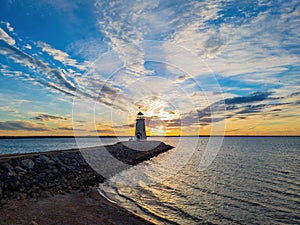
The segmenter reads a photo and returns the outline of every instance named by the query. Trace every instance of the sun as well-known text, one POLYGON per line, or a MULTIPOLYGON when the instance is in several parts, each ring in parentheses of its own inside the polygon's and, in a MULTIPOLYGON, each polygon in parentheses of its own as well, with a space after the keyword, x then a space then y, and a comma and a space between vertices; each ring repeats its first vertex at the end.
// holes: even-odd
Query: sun
POLYGON ((160 126, 153 127, 149 127, 149 129, 152 137, 153 136, 165 136, 167 131, 164 126, 160 125, 160 126))

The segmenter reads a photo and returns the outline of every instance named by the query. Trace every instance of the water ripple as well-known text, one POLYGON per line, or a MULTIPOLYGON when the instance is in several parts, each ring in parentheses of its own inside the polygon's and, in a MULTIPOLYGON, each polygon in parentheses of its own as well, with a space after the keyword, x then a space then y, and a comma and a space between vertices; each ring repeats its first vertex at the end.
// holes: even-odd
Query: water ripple
MULTIPOLYGON (((299 164, 300 156, 299 152, 300 138, 248 138, 225 138, 223 145, 216 159, 206 171, 198 171, 198 165, 207 139, 201 138, 199 148, 183 168, 175 175, 169 179, 151 186, 142 183, 136 187, 121 187, 116 184, 107 185, 107 191, 118 203, 139 215, 158 224, 300 224, 299 210, 300 206, 300 171, 299 164)), ((147 162, 152 164, 157 160, 162 160, 168 157, 168 152, 161 157, 159 156, 147 162)), ((171 171, 173 165, 165 165, 164 172, 171 171)), ((130 178, 130 172, 126 175, 130 178)))

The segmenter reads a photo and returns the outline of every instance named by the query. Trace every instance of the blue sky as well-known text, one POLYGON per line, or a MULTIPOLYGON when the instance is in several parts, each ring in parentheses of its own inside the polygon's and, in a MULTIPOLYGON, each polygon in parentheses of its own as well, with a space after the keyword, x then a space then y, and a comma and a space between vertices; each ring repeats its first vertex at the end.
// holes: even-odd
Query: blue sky
POLYGON ((187 135, 210 134, 245 135, 299 135, 300 95, 299 87, 300 55, 300 1, 229 1, 169 1, 165 0, 143 1, 101 1, 29 0, 27 1, 2 1, 0 11, 0 135, 73 135, 73 131, 79 135, 132 135, 135 116, 139 109, 143 110, 147 119, 148 135, 187 135))

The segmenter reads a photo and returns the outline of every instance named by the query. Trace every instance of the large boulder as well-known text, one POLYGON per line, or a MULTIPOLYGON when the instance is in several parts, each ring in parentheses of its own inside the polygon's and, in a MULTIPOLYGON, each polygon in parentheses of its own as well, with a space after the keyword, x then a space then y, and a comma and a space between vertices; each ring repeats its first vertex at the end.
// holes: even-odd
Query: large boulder
POLYGON ((33 168, 35 164, 31 159, 25 159, 21 161, 22 165, 27 168, 29 169, 33 169, 33 168))
POLYGON ((46 163, 50 165, 54 165, 56 163, 48 157, 44 155, 40 155, 37 159, 39 161, 43 163, 46 163))

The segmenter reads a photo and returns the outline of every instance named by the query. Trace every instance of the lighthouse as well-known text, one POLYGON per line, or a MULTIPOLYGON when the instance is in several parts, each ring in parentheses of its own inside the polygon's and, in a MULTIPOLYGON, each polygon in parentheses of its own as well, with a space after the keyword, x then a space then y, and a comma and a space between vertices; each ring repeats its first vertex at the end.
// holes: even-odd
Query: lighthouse
POLYGON ((139 112, 137 115, 136 121, 135 138, 138 141, 142 140, 146 140, 147 139, 146 135, 145 124, 145 120, 144 116, 142 112, 139 112))

